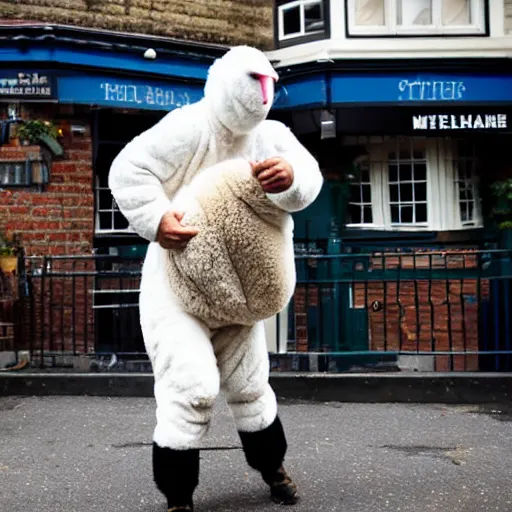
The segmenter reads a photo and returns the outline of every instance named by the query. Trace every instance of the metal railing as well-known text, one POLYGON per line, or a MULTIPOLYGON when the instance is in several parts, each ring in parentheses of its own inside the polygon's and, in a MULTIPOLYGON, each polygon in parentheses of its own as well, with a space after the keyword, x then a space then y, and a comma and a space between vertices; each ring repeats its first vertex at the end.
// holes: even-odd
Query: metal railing
MULTIPOLYGON (((440 252, 416 250, 412 252, 296 256, 297 286, 293 299, 277 323, 279 333, 286 333, 285 343, 277 343, 285 353, 270 354, 273 371, 383 371, 387 370, 452 371, 512 371, 512 251, 477 251, 467 250, 440 252)), ((104 367, 119 367, 121 361, 146 360, 138 313, 138 294, 142 260, 105 256, 55 257, 26 258, 22 277, 20 305, 22 316, 16 350, 29 350, 33 364, 39 366, 72 365, 78 355, 97 361, 107 357, 104 367)))

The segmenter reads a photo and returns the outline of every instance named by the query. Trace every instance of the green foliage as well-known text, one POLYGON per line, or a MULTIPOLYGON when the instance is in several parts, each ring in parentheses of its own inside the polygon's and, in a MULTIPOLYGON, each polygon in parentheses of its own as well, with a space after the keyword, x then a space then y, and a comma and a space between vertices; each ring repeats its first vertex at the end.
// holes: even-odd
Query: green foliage
POLYGON ((500 229, 512 229, 512 178, 511 178, 498 182, 496 182, 491 185, 491 190, 494 196, 497 200, 492 213, 494 217, 498 220, 500 229))
POLYGON ((19 125, 17 129, 17 134, 20 140, 29 142, 30 143, 36 143, 42 135, 48 135, 53 138, 56 139, 58 135, 58 130, 54 127, 52 123, 48 121, 33 120, 31 121, 27 121, 19 125))
POLYGON ((0 233, 0 257, 15 256, 19 250, 19 246, 17 238, 4 233, 0 233))

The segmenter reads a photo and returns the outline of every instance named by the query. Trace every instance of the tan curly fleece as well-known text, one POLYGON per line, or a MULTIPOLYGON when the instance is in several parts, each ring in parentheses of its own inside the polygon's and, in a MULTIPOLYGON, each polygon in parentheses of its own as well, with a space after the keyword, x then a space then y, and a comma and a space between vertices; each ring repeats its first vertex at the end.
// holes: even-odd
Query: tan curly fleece
POLYGON ((185 205, 187 213, 183 222, 199 228, 199 234, 189 242, 185 249, 168 251, 167 273, 173 290, 185 311, 203 320, 211 329, 232 324, 251 325, 258 321, 271 317, 281 311, 289 301, 295 285, 295 272, 292 237, 288 213, 276 206, 263 191, 257 179, 253 177, 249 163, 241 159, 224 162, 204 171, 192 180, 184 193, 175 199, 176 206, 185 205))

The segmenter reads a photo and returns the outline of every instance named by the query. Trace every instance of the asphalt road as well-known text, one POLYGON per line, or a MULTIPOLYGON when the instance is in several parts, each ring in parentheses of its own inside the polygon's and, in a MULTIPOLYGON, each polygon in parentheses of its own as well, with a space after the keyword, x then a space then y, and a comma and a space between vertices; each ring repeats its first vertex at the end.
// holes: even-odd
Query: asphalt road
MULTIPOLYGON (((285 509, 290 512, 351 512, 418 511, 455 512, 512 511, 512 411, 498 406, 483 407, 422 405, 285 403, 280 406, 281 416, 288 434, 290 446, 286 466, 299 485, 302 497, 300 504, 285 509)), ((0 512, 7 512, 166 512, 165 502, 154 487, 150 470, 151 436, 154 423, 153 399, 66 397, 30 398, 0 398, 0 512)), ((274 512, 283 508, 269 501, 266 488, 257 475, 247 468, 228 410, 220 402, 211 431, 201 455, 202 472, 200 485, 196 493, 196 512, 274 512)))

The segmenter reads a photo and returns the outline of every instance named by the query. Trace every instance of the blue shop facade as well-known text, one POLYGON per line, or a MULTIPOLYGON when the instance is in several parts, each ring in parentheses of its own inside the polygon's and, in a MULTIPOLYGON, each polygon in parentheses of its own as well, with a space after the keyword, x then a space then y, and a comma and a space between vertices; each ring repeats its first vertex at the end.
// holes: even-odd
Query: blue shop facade
POLYGON ((292 351, 330 353, 314 361, 298 358, 297 368, 342 371, 379 367, 440 371, 451 370, 506 369, 511 367, 512 331, 509 314, 512 291, 510 199, 495 190, 511 180, 510 147, 512 131, 512 71, 506 60, 455 60, 431 60, 315 62, 279 69, 281 79, 272 115, 287 124, 318 159, 326 181, 319 198, 309 209, 294 216, 298 282, 288 336, 292 351))
MULTIPOLYGON (((512 247, 510 230, 498 230, 492 185, 512 176, 509 152, 512 140, 512 70, 506 60, 342 61, 317 62, 279 68, 280 79, 270 117, 283 121, 318 159, 326 182, 317 202, 294 217, 299 288, 288 310, 274 325, 278 332, 272 351, 298 353, 298 359, 274 360, 275 369, 332 369, 339 372, 362 365, 395 364, 400 353, 439 353, 429 358, 429 369, 509 369, 511 361, 482 359, 467 350, 511 351, 511 333, 502 331, 512 290, 499 283, 493 292, 481 269, 497 269, 492 250, 512 247), (354 357, 308 359, 300 354, 349 353, 354 357), (452 288, 454 278, 461 286, 452 288)), ((227 48, 153 38, 47 25, 0 28, 0 105, 4 121, 22 115, 61 120, 73 135, 90 134, 94 213, 91 249, 98 258, 92 293, 96 350, 103 352, 139 352, 142 347, 137 315, 138 283, 130 280, 139 269, 147 244, 133 233, 112 198, 107 183, 109 165, 125 144, 173 109, 200 100, 209 65, 227 48), (118 287, 112 283, 111 272, 124 273, 118 287)))
MULTIPOLYGON (((310 211, 297 216, 299 237, 329 238, 329 229, 341 234, 344 243, 379 247, 383 244, 441 246, 458 245, 479 246, 499 235, 491 215, 495 200, 489 195, 492 184, 510 175, 508 148, 512 131, 512 76, 505 62, 400 62, 393 64, 361 63, 332 62, 328 68, 313 65, 281 70, 282 80, 272 113, 290 127, 319 158, 327 180, 323 198, 310 211), (321 220, 327 209, 333 222, 321 220)), ((507 245, 507 239, 498 242, 507 245)))

